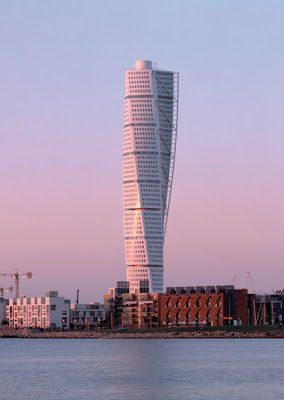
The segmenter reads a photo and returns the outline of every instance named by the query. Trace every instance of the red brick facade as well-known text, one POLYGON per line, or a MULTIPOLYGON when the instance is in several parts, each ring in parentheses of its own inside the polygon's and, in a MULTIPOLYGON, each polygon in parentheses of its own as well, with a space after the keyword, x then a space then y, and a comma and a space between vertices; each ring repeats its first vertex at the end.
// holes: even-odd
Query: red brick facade
POLYGON ((168 326, 214 326, 223 325, 224 301, 224 293, 216 294, 208 294, 203 293, 199 294, 194 294, 186 295, 187 294, 173 295, 160 294, 159 311, 159 327, 168 326))

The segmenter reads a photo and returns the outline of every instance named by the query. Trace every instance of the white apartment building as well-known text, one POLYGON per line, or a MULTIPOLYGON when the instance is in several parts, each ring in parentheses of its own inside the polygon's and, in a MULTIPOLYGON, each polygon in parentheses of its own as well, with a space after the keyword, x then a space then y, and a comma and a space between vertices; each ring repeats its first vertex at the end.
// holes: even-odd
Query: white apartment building
POLYGON ((125 251, 127 270, 127 277, 130 293, 139 293, 140 281, 149 281, 149 292, 163 292, 163 248, 169 210, 174 169, 177 132, 178 102, 178 90, 179 80, 178 73, 152 68, 152 61, 135 61, 135 68, 125 71, 124 141, 123 148, 123 195, 125 251))
POLYGON ((14 299, 9 299, 9 303, 6 308, 6 319, 8 322, 10 327, 22 327, 53 328, 70 329, 70 301, 58 296, 58 291, 45 291, 45 297, 36 297, 28 298, 24 296, 14 299))
POLYGON ((97 327, 105 320, 105 312, 103 306, 99 303, 91 303, 87 304, 71 304, 70 315, 70 322, 72 327, 77 328, 84 328, 88 329, 92 328, 97 327))

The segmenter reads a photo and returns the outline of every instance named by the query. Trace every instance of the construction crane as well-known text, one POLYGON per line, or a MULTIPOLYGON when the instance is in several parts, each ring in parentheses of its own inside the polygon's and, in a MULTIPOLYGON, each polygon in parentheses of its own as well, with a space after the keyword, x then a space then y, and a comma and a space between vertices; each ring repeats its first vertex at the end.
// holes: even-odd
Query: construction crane
POLYGON ((31 272, 23 273, 19 273, 17 269, 16 268, 16 272, 10 273, 0 273, 0 276, 8 276, 12 277, 15 281, 15 290, 16 298, 20 297, 19 296, 19 281, 20 277, 23 278, 28 278, 28 279, 32 278, 32 274, 31 272))
POLYGON ((0 298, 4 298, 4 291, 12 292, 13 291, 13 287, 12 286, 10 287, 5 289, 5 288, 2 287, 4 286, 0 287, 0 298))

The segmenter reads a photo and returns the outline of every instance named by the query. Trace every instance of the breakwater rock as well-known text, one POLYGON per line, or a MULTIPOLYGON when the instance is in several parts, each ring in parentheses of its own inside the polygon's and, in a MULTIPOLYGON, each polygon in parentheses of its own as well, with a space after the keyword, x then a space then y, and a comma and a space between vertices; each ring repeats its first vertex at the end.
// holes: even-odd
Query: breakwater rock
POLYGON ((224 329, 216 330, 203 329, 197 330, 175 330, 166 328, 157 330, 141 331, 137 330, 133 331, 130 330, 122 332, 116 331, 94 330, 87 331, 83 330, 67 331, 43 331, 36 329, 20 329, 8 328, 0 328, 0 338, 21 338, 54 339, 180 339, 198 339, 196 338, 204 339, 208 338, 213 339, 221 339, 228 338, 232 339, 249 338, 284 338, 284 330, 268 329, 261 329, 261 326, 259 329, 247 330, 222 330, 224 329))

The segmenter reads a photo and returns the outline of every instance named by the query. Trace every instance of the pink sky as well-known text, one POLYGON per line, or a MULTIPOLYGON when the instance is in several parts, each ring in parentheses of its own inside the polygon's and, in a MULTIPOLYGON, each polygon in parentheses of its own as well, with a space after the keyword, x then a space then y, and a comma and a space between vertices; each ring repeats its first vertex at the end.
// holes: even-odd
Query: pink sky
MULTIPOLYGON (((246 272, 251 271, 257 290, 267 291, 284 287, 283 205, 284 201, 283 68, 284 10, 281 1, 273 1, 268 4, 241 1, 233 5, 206 1, 199 4, 183 1, 172 7, 172 1, 162 11, 161 21, 154 18, 160 10, 158 2, 151 5, 153 12, 145 23, 146 10, 137 12, 137 6, 130 2, 95 7, 94 2, 86 1, 83 6, 72 2, 29 3, 24 6, 18 1, 2 6, 0 17, 0 34, 7 39, 1 43, 1 54, 5 54, 1 63, 0 132, 0 272, 11 272, 16 268, 24 272, 33 271, 33 280, 21 281, 21 293, 28 295, 42 295, 45 290, 56 290, 73 301, 79 287, 82 301, 102 300, 109 287, 126 277, 125 269, 122 214, 122 160, 124 69, 133 67, 135 59, 148 59, 158 62, 159 68, 180 71, 180 110, 176 165, 172 199, 165 244, 165 285, 231 284, 236 273, 239 277, 237 285, 247 285, 246 272), (166 27, 170 24, 176 28, 169 31, 166 27), (135 36, 128 31, 135 28, 135 36)), ((10 286, 11 280, 0 277, 0 285, 10 286)))

